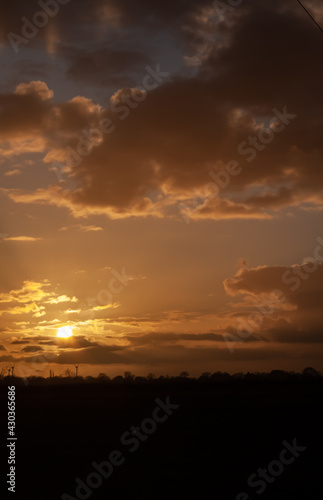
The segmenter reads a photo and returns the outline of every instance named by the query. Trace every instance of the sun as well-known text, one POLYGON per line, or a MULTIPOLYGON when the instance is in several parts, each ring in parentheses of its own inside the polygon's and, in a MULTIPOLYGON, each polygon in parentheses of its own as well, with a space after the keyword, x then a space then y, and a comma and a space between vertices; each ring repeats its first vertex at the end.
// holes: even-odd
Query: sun
POLYGON ((71 327, 69 326, 64 326, 59 328, 58 327, 57 333, 57 337, 62 338, 68 338, 72 336, 73 335, 73 331, 71 327))

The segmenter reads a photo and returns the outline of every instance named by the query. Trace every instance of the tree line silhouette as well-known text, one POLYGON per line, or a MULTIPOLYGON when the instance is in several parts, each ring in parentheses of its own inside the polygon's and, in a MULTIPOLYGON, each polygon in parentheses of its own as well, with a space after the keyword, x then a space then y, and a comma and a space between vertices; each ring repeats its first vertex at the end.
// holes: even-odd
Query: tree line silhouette
POLYGON ((118 375, 112 378, 105 373, 99 373, 98 376, 83 376, 78 374, 78 364, 75 372, 67 368, 62 374, 55 376, 54 371, 50 370, 49 377, 31 376, 24 378, 14 375, 13 368, 7 369, 3 368, 0 373, 0 385, 4 385, 9 381, 21 385, 33 384, 40 385, 53 384, 57 385, 76 384, 134 385, 185 384, 195 385, 199 384, 232 383, 257 382, 259 383, 274 382, 292 382, 323 381, 323 375, 318 371, 311 367, 307 367, 301 372, 278 370, 273 370, 270 372, 249 372, 245 373, 241 372, 230 374, 226 372, 204 372, 198 377, 191 377, 187 371, 183 371, 177 376, 161 375, 157 377, 154 373, 150 373, 146 376, 137 376, 129 371, 125 371, 123 375, 118 375))

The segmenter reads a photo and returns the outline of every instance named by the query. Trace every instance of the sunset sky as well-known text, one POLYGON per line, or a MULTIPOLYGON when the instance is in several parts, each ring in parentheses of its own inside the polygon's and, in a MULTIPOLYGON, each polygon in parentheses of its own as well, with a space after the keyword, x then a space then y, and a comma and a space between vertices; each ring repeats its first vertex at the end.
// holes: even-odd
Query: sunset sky
MULTIPOLYGON (((279 369, 300 371, 308 365, 323 371, 323 223, 322 63, 323 35, 296 0, 209 1, 113 0, 32 1, 12 0, 1 5, 0 162, 1 188, 0 263, 0 370, 14 363, 17 376, 48 375, 51 368, 58 375, 79 362, 81 375, 104 373, 114 376, 128 370, 136 374, 178 374, 185 369, 192 375, 215 371, 242 372, 279 369)), ((303 1, 315 20, 323 26, 323 8, 321 0, 303 1)))

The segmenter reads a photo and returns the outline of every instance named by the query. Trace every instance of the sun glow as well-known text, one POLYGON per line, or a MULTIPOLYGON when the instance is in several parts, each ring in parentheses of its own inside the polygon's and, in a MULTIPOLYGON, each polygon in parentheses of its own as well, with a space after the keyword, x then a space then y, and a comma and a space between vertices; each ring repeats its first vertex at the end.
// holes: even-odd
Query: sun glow
POLYGON ((69 326, 64 326, 59 328, 58 327, 57 333, 57 337, 62 338, 68 338, 72 336, 73 335, 73 331, 71 327, 69 326))

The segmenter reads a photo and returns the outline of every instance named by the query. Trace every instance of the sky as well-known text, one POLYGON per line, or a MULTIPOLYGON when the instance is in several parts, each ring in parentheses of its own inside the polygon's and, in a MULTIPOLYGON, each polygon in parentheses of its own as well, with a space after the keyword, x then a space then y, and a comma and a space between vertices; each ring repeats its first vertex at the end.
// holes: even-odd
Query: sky
MULTIPOLYGON (((129 370, 137 375, 173 375, 185 370, 195 377, 203 372, 300 371, 308 365, 322 371, 323 228, 322 113, 322 33, 296 0, 153 1, 141 0, 57 0, 32 1, 12 0, 1 5, 0 28, 1 75, 0 90, 0 222, 0 370, 12 365, 19 376, 61 374, 79 364, 79 375, 117 375, 129 370)), ((323 8, 320 0, 306 0, 304 5, 319 24, 323 25, 323 8)))

